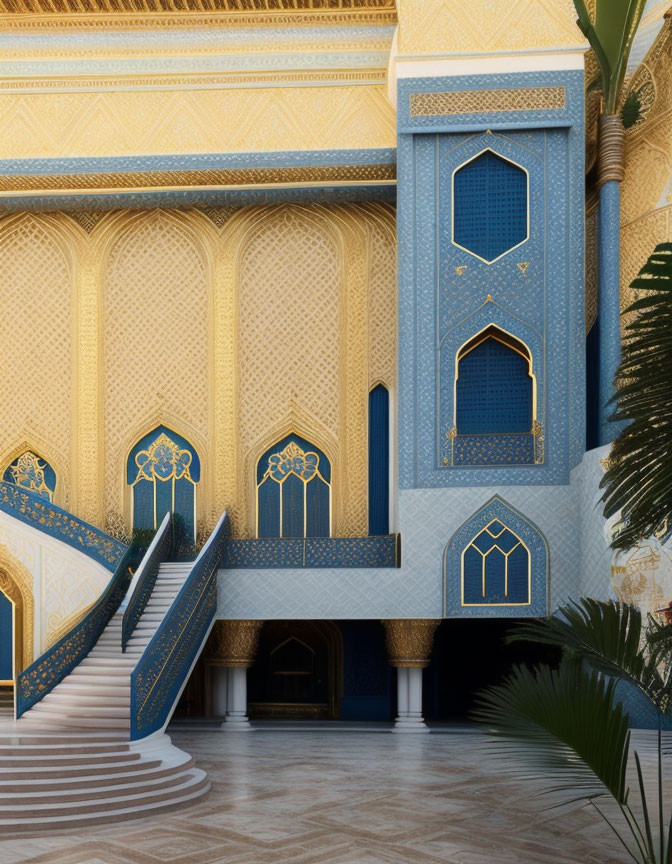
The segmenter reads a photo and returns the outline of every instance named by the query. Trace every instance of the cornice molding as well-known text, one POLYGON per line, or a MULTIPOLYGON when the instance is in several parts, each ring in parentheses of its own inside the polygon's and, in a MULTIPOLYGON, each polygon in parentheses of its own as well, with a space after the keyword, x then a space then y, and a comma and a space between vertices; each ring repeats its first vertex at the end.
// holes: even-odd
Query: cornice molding
POLYGON ((24 194, 36 195, 57 192, 61 194, 88 194, 111 190, 115 192, 176 189, 180 190, 278 186, 302 186, 383 183, 394 183, 396 179, 396 164, 366 164, 299 166, 271 168, 218 169, 214 170, 110 172, 68 174, 11 174, 0 177, 0 198, 24 194))
POLYGON ((344 70, 316 69, 317 70, 257 72, 245 74, 231 73, 216 74, 119 76, 81 76, 67 77, 59 76, 39 78, 0 78, 0 93, 51 92, 68 92, 86 90, 111 91, 165 89, 209 89, 225 87, 329 86, 334 85, 358 85, 385 84, 385 69, 348 69, 344 70))
MULTIPOLYGON (((394 3, 389 0, 368 0, 348 5, 347 0, 296 0, 302 7, 294 9, 280 8, 271 0, 251 0, 250 4, 263 3, 260 8, 242 9, 238 4, 247 0, 196 0, 201 8, 194 11, 176 9, 166 12, 156 11, 153 0, 133 0, 133 11, 114 10, 112 0, 93 0, 97 10, 88 12, 80 8, 83 0, 55 0, 54 4, 47 0, 0 0, 0 30, 88 29, 93 30, 117 30, 228 27, 288 27, 326 25, 393 25, 398 21, 394 3)), ((171 0, 176 6, 180 0, 171 0)))

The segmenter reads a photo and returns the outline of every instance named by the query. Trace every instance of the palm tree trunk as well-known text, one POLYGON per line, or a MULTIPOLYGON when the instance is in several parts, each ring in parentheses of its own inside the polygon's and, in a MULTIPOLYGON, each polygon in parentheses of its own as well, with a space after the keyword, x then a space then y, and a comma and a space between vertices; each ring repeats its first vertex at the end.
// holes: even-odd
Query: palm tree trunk
POLYGON ((598 241, 599 339, 599 423, 598 442, 599 446, 612 442, 619 432, 622 425, 608 421, 614 407, 607 405, 614 392, 614 380, 621 354, 620 297, 620 183, 624 176, 625 131, 619 114, 602 114, 600 118, 599 157, 599 173, 600 195, 598 241))

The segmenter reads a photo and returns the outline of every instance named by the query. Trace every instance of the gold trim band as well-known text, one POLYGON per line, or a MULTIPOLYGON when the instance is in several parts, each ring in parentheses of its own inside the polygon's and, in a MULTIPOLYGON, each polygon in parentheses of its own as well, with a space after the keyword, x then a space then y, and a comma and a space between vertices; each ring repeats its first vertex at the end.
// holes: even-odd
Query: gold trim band
POLYGON ((410 117, 454 115, 476 113, 559 109, 564 108, 566 101, 565 87, 524 87, 512 89, 449 91, 430 93, 410 93, 410 117))
POLYGON ((315 166, 295 166, 283 168, 258 168, 176 171, 64 174, 14 175, 0 177, 0 195, 15 192, 48 192, 53 190, 84 191, 95 192, 102 189, 118 190, 122 189, 137 190, 178 187, 182 188, 234 186, 263 186, 285 184, 316 184, 391 181, 396 180, 396 164, 315 166))
POLYGON ((245 74, 232 73, 179 76, 159 75, 138 77, 126 76, 111 78, 104 76, 81 78, 77 77, 0 79, 0 91, 66 90, 70 91, 89 88, 97 90, 135 88, 204 88, 243 85, 261 86, 291 84, 327 86, 333 83, 362 84, 385 84, 385 69, 361 70, 334 70, 326 69, 295 72, 260 72, 245 74))

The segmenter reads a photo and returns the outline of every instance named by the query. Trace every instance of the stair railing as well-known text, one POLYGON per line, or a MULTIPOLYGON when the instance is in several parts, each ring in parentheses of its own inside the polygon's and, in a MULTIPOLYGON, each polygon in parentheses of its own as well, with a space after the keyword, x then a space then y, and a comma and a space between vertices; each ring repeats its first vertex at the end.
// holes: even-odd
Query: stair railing
POLYGON ((131 676, 131 703, 130 734, 131 740, 138 740, 165 728, 213 625, 217 606, 217 571, 230 535, 229 517, 224 513, 196 559, 186 580, 136 666, 131 676))
POLYGON ((172 515, 169 511, 165 516, 150 545, 140 565, 134 574, 132 583, 133 589, 125 609, 122 621, 121 638, 122 653, 124 652, 153 591, 158 573, 160 564, 168 559, 170 555, 173 537, 172 515))
POLYGON ((0 510, 16 519, 65 543, 90 557, 111 571, 115 570, 126 550, 126 545, 65 510, 54 505, 42 496, 7 481, 0 481, 0 510))
POLYGON ((139 566, 145 550, 143 546, 134 541, 125 552, 106 588, 85 616, 63 637, 16 677, 16 715, 17 719, 55 688, 88 654, 95 645, 106 626, 119 607, 128 590, 135 567, 139 566))

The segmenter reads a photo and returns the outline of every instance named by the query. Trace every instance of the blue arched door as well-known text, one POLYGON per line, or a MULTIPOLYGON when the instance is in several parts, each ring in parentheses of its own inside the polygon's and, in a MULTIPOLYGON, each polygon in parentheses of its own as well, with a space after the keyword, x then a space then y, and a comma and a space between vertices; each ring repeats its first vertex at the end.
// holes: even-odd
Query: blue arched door
POLYGON ((14 660, 13 656, 14 650, 14 608, 12 603, 5 594, 0 591, 0 683, 12 681, 14 677, 14 660))

